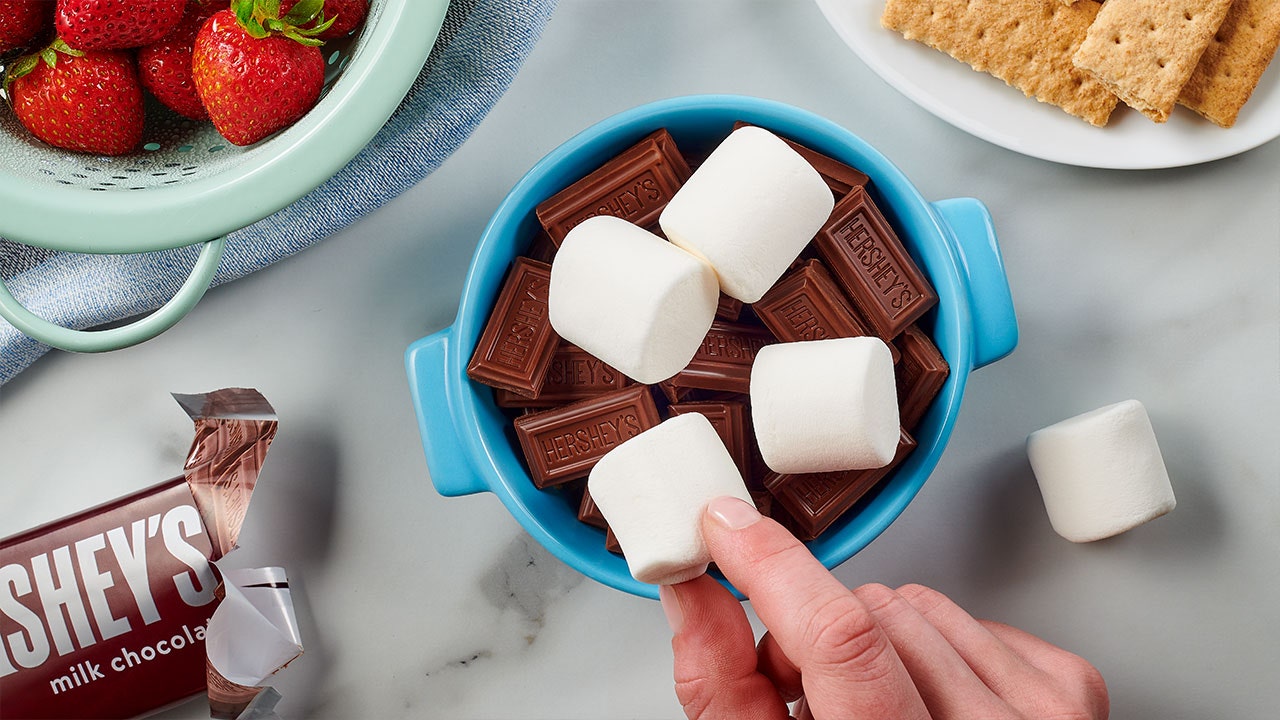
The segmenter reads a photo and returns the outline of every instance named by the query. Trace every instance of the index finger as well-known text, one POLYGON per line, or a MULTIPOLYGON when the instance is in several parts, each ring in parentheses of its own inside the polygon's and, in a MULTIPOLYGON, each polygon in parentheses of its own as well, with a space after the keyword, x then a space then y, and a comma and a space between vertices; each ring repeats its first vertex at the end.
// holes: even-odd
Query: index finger
POLYGON ((702 532, 713 559, 726 577, 751 600, 752 606, 784 652, 800 670, 807 700, 815 716, 846 717, 855 712, 899 718, 928 718, 925 707, 906 670, 886 636, 862 602, 828 572, 792 534, 771 519, 763 518, 753 506, 735 498, 724 497, 711 501, 703 518, 702 532))

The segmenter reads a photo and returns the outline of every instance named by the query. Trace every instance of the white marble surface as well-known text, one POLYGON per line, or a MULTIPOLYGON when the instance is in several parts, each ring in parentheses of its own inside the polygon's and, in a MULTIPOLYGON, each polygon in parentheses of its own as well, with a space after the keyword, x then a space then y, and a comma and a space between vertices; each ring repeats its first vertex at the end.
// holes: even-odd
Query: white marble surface
MULTIPOLYGON (((50 355, 0 391, 0 537, 124 493, 176 473, 190 439, 189 424, 167 394, 241 384, 261 388, 281 412, 281 428, 234 563, 284 564, 293 579, 307 653, 280 678, 286 716, 335 718, 672 718, 681 714, 671 691, 668 633, 659 606, 586 581, 535 546, 491 495, 443 500, 429 485, 400 359, 406 344, 451 322, 469 255, 490 213, 524 170, 559 142, 603 116, 649 100, 693 92, 738 92, 788 101, 830 117, 880 147, 932 199, 972 194, 989 204, 1000 234, 1021 324, 1022 343, 1014 355, 972 377, 957 430, 933 478, 903 516, 872 546, 836 571, 846 583, 922 581, 949 593, 976 614, 1016 624, 1091 658, 1109 681, 1116 719, 1273 718, 1280 699, 1280 281, 1280 143, 1206 166, 1155 172, 1088 171, 1029 159, 967 136, 908 102, 859 63, 807 1, 565 0, 513 88, 471 140, 441 170, 400 199, 301 256, 210 294, 187 320, 151 344, 103 356, 50 355), (1180 503, 1174 513, 1117 539, 1076 547, 1049 528, 1022 446, 1028 431, 1127 396, 1143 400, 1151 414, 1180 503)), ((168 712, 170 719, 207 717, 198 701, 168 712)))

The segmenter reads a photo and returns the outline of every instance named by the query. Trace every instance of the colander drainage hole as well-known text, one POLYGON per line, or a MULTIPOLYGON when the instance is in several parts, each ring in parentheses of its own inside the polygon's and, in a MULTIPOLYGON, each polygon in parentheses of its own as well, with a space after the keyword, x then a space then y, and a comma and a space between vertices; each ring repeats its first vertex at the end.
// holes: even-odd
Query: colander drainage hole
POLYGON ((71 176, 75 178, 82 179, 87 179, 88 177, 89 176, 79 173, 71 173, 71 176))
POLYGON ((146 151, 152 152, 157 151, 161 149, 161 144, 154 142, 144 144, 143 149, 146 151))
POLYGON ((194 149, 194 145, 183 145, 177 148, 177 151, 181 153, 185 153, 189 152, 194 149))
POLYGON ((209 148, 208 151, 210 153, 215 153, 223 150, 225 146, 221 145, 216 145, 209 148))

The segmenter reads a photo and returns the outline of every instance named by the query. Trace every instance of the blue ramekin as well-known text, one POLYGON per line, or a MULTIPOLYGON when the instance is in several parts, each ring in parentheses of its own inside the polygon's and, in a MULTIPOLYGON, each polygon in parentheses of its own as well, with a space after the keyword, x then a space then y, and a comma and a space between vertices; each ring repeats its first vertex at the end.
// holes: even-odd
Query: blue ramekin
POLYGON ((432 481, 439 494, 452 497, 486 491, 496 494, 525 529, 555 556, 591 578, 635 595, 657 598, 657 587, 633 580, 623 559, 605 550, 603 532, 576 520, 576 511, 561 493, 538 490, 532 483, 509 430, 510 420, 494 403, 491 389, 469 381, 465 371, 512 259, 524 251, 540 229, 534 213, 537 204, 582 177, 659 127, 668 129, 684 153, 707 151, 729 134, 735 121, 741 120, 764 127, 861 170, 871 178, 870 193, 939 294, 939 305, 921 321, 950 365, 952 373, 915 432, 918 447, 904 463, 809 548, 828 568, 837 566, 870 543, 905 509, 938 463, 957 418, 967 378, 973 370, 1000 359, 1015 349, 1018 334, 1011 296, 990 216, 982 202, 967 197, 927 203, 897 167, 859 137, 813 113, 773 101, 741 96, 703 95, 668 99, 637 107, 599 122, 564 143, 536 164, 514 187, 491 219, 475 251, 454 325, 411 344, 406 353, 408 379, 432 481))

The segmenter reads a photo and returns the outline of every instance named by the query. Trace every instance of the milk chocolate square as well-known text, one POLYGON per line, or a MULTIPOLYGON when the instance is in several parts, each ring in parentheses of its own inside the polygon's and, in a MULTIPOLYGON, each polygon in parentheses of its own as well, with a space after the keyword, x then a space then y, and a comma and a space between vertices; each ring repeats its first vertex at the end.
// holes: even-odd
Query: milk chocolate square
POLYGON ((883 340, 892 340, 937 303, 937 295, 904 247, 895 232, 863 188, 856 188, 836 205, 830 218, 819 232, 814 242, 825 264, 866 321, 883 340))

